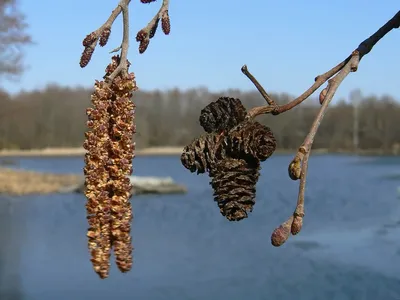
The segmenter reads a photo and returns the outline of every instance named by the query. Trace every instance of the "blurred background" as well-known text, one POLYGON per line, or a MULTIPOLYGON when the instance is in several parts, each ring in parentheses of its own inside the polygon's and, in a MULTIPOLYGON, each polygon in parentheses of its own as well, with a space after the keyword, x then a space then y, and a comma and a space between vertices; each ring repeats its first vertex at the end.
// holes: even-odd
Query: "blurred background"
POLYGON ((400 299, 400 229, 400 111, 398 75, 399 63, 394 54, 400 52, 396 31, 389 32, 361 62, 358 72, 350 74, 340 87, 317 134, 310 163, 306 195, 306 216, 303 231, 277 250, 270 245, 270 232, 292 213, 297 199, 298 184, 287 177, 287 167, 307 133, 320 106, 316 94, 298 107, 277 117, 263 116, 258 119, 273 130, 278 143, 276 154, 263 164, 262 175, 257 186, 257 202, 249 219, 231 224, 220 215, 207 176, 192 174, 181 165, 179 156, 183 147, 203 132, 198 120, 201 108, 223 96, 238 97, 248 109, 266 103, 240 70, 244 63, 278 103, 288 103, 311 85, 316 75, 323 73, 345 58, 361 42, 396 14, 399 8, 398 1, 373 2, 353 1, 290 3, 256 0, 247 5, 242 1, 170 1, 171 34, 165 37, 159 29, 145 54, 139 55, 134 37, 158 11, 160 1, 147 5, 131 1, 131 43, 129 56, 139 89, 132 98, 136 105, 137 134, 135 138, 138 149, 143 152, 134 159, 134 174, 139 176, 168 177, 187 188, 187 193, 174 195, 137 195, 132 198, 135 217, 132 230, 135 260, 133 271, 121 275, 114 267, 108 280, 101 281, 92 270, 86 240, 85 196, 80 193, 24 192, 29 185, 37 186, 38 174, 81 176, 83 164, 82 146, 94 80, 102 78, 112 50, 121 42, 122 26, 120 17, 115 23, 107 47, 96 49, 89 65, 83 70, 79 66, 83 38, 106 20, 118 1, 55 1, 0 0, 0 299, 107 299, 113 296, 123 299, 350 299, 400 299), (160 149, 157 155, 146 155, 148 147, 160 149))

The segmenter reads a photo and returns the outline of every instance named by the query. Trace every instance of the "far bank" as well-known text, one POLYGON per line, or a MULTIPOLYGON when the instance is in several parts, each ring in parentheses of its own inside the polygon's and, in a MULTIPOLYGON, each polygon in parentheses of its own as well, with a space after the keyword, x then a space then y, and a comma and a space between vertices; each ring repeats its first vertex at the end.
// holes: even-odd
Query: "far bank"
MULTIPOLYGON (((81 147, 72 147, 70 148, 55 148, 33 149, 22 150, 12 149, 6 149, 0 150, 0 157, 52 157, 83 156, 87 151, 81 147)), ((368 149, 358 150, 357 152, 343 149, 333 150, 322 148, 320 149, 313 149, 311 154, 343 154, 350 155, 373 156, 396 156, 400 155, 400 151, 394 151, 390 152, 379 149, 368 149)), ((137 156, 165 156, 169 155, 174 156, 181 155, 184 146, 162 146, 158 147, 152 147, 137 149, 135 152, 137 156)), ((295 154, 296 149, 277 149, 274 154, 295 154)))

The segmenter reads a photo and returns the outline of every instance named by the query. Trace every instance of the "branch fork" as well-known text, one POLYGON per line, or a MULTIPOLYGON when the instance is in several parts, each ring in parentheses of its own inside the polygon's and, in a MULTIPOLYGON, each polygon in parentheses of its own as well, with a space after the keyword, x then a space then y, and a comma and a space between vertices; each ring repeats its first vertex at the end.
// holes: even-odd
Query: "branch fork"
MULTIPOLYGON (((110 85, 119 74, 125 79, 129 76, 128 71, 129 63, 127 59, 129 44, 129 5, 132 0, 120 0, 118 4, 104 24, 97 29, 86 36, 82 43, 85 48, 81 56, 80 65, 82 68, 86 67, 89 63, 96 47, 97 47, 98 42, 102 48, 107 44, 109 37, 111 33, 111 29, 117 17, 122 13, 123 21, 123 38, 120 46, 110 51, 110 53, 120 52, 120 63, 113 73, 108 76, 105 80, 110 85)), ((170 33, 170 21, 168 13, 169 4, 169 0, 163 0, 161 7, 158 12, 148 24, 148 25, 139 31, 136 38, 139 43, 139 53, 144 53, 149 45, 149 41, 154 35, 157 28, 158 22, 161 18, 163 31, 166 35, 170 33)), ((142 3, 147 3, 154 2, 154 0, 141 0, 142 3)))
POLYGON ((246 119, 253 119, 259 115, 266 114, 278 115, 295 107, 307 99, 319 88, 327 82, 326 87, 319 93, 319 99, 321 107, 315 118, 310 130, 303 143, 299 148, 295 156, 289 165, 288 169, 289 177, 293 180, 300 180, 298 196, 296 207, 293 213, 287 220, 274 230, 271 236, 271 241, 272 245, 279 247, 289 238, 290 234, 295 235, 300 232, 303 224, 304 212, 304 204, 306 181, 308 167, 308 163, 315 136, 328 108, 329 105, 341 83, 352 72, 356 72, 362 58, 371 51, 374 46, 378 42, 389 32, 393 29, 400 27, 400 11, 391 19, 372 35, 361 43, 349 56, 337 65, 327 72, 317 76, 314 83, 305 92, 295 99, 286 104, 282 105, 277 104, 252 74, 251 74, 246 65, 241 68, 242 73, 253 83, 267 103, 267 105, 252 108, 248 113, 246 119))

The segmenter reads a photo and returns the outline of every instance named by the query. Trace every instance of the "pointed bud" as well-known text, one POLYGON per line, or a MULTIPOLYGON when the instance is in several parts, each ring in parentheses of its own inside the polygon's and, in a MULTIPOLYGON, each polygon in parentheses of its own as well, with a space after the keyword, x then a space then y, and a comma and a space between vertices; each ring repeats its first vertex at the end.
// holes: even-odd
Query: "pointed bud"
POLYGON ((297 180, 300 179, 301 175, 301 160, 296 157, 290 164, 288 170, 289 177, 293 180, 297 180))
POLYGON ((274 230, 271 236, 271 244, 276 247, 279 247, 284 244, 289 237, 290 233, 291 225, 293 221, 293 215, 291 218, 282 224, 277 228, 274 230))
POLYGON ((327 88, 325 88, 320 92, 319 97, 319 101, 321 105, 322 105, 325 99, 327 92, 327 88))
POLYGON ((296 235, 301 231, 303 223, 303 217, 296 215, 294 218, 291 228, 291 233, 292 235, 296 235))

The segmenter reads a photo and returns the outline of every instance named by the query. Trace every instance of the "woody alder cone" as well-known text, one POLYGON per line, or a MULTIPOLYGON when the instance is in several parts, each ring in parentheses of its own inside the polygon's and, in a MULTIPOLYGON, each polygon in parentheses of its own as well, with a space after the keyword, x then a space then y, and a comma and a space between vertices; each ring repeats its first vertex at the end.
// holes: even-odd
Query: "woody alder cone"
POLYGON ((229 130, 241 122, 245 119, 247 113, 245 108, 239 99, 227 97, 220 97, 218 100, 209 104, 203 109, 201 110, 200 119, 199 117, 200 124, 204 129, 207 133, 215 132, 219 133, 225 130, 229 130))
POLYGON ((214 166, 218 159, 222 159, 225 155, 221 144, 219 135, 215 134, 208 134, 195 139, 192 143, 185 147, 181 156, 181 161, 184 167, 188 169, 192 172, 197 171, 197 174, 205 173, 206 171, 210 171, 214 166))
POLYGON ((260 166, 259 161, 255 160, 247 161, 243 159, 225 158, 225 159, 218 161, 214 169, 210 175, 212 178, 211 184, 214 190, 214 198, 220 209, 221 214, 231 221, 238 221, 248 217, 248 212, 251 212, 255 203, 256 184, 260 175, 259 172, 260 166))
POLYGON ((232 156, 236 156, 243 157, 249 155, 254 158, 264 162, 267 159, 272 155, 276 148, 276 140, 270 128, 256 121, 246 121, 233 128, 229 133, 226 139, 228 149, 232 156))

